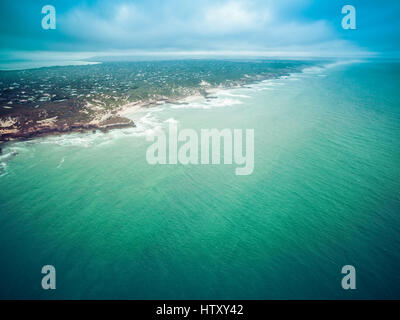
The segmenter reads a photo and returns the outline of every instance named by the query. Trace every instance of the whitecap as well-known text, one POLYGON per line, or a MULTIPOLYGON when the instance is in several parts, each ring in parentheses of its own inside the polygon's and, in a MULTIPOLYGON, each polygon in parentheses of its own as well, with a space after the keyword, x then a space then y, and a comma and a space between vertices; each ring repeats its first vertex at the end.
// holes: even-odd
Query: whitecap
POLYGON ((63 164, 65 160, 65 157, 63 157, 60 162, 58 166, 56 167, 59 168, 63 165, 63 164))
POLYGON ((226 107, 236 105, 244 103, 243 102, 237 99, 227 98, 215 97, 217 98, 209 99, 205 99, 201 101, 184 104, 173 104, 172 103, 171 108, 176 109, 210 109, 215 108, 226 107))
POLYGON ((7 175, 8 171, 7 170, 7 163, 5 162, 0 162, 0 177, 7 175))
MULTIPOLYGON (((229 91, 222 91, 218 93, 218 95, 234 97, 239 98, 250 98, 250 96, 242 94, 239 94, 233 93, 229 91)), ((242 89, 237 89, 240 90, 242 89)))

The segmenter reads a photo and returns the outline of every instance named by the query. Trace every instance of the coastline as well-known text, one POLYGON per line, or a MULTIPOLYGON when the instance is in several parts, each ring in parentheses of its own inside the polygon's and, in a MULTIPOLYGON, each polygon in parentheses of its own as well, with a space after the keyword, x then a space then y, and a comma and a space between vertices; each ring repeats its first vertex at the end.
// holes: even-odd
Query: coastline
POLYGON ((0 150, 2 145, 7 142, 30 140, 36 138, 54 135, 59 135, 77 132, 87 132, 99 130, 106 133, 110 130, 137 127, 134 121, 126 117, 127 114, 131 114, 143 108, 149 108, 163 104, 189 104, 191 101, 203 98, 212 98, 213 95, 220 90, 225 90, 235 88, 240 88, 249 85, 272 79, 278 79, 289 75, 293 73, 302 73, 304 68, 288 73, 279 74, 273 73, 265 75, 258 75, 254 77, 245 77, 235 81, 231 81, 226 85, 220 84, 213 86, 203 80, 197 88, 191 88, 189 94, 176 97, 161 96, 130 102, 111 110, 106 111, 98 106, 88 103, 84 106, 76 106, 72 100, 60 106, 54 106, 55 111, 60 113, 56 115, 47 113, 53 109, 45 110, 22 110, 21 115, 16 114, 12 114, 6 118, 0 118, 0 150), (63 113, 62 108, 65 108, 65 113, 71 113, 75 112, 79 116, 85 118, 85 114, 91 114, 84 119, 78 119, 78 121, 71 116, 68 119, 63 113))
POLYGON ((129 119, 120 117, 112 117, 100 123, 92 121, 87 123, 81 122, 66 125, 64 124, 59 125, 45 120, 51 120, 51 118, 43 120, 41 125, 30 127, 23 130, 11 129, 0 129, 0 146, 6 142, 29 140, 29 139, 51 135, 63 134, 77 132, 83 132, 99 130, 105 132, 114 129, 131 127, 135 127, 135 123, 129 119))

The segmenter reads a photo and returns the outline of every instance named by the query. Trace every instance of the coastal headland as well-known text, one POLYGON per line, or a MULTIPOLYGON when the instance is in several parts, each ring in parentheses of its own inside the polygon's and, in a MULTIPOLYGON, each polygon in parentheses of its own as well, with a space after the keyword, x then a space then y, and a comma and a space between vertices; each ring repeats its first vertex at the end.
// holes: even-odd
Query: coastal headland
POLYGON ((278 77, 301 71, 308 63, 296 61, 244 61, 185 60, 179 61, 127 62, 102 63, 94 65, 53 67, 8 71, 0 71, 0 142, 29 139, 39 136, 98 130, 105 132, 112 129, 134 127, 136 123, 122 114, 128 108, 148 107, 162 103, 186 103, 183 99, 193 96, 201 96, 210 97, 213 88, 229 88, 243 86, 250 83, 278 77))

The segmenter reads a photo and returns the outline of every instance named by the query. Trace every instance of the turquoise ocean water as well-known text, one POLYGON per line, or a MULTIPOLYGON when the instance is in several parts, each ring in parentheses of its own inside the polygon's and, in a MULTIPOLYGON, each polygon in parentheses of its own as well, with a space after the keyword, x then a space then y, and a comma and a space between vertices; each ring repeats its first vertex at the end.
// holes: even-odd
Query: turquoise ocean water
POLYGON ((164 105, 130 114, 139 126, 135 129, 115 130, 107 134, 74 134, 6 145, 0 158, 0 298, 74 299, 101 299, 310 299, 400 298, 400 90, 400 63, 375 61, 308 68, 302 73, 241 88, 221 91, 208 101, 195 101, 185 105, 164 105), (255 130, 255 167, 252 176, 235 176, 236 165, 148 165, 145 156, 147 147, 146 134, 154 127, 167 128, 169 118, 178 121, 179 129, 226 128, 250 128, 255 130), (41 267, 49 263, 57 269, 57 289, 46 291, 41 288, 41 267), (357 289, 345 291, 341 287, 341 267, 349 263, 357 270, 357 289))

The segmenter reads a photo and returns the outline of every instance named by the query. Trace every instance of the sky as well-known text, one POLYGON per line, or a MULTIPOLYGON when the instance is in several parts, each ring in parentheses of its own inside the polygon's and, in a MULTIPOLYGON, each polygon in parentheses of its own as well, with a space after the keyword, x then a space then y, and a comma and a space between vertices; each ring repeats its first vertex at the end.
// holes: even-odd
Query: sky
POLYGON ((400 57, 400 0, 394 0, 246 0, 201 0, 195 1, 179 0, 59 0, 0 0, 0 60, 37 59, 80 59, 103 56, 237 56, 294 57, 352 57, 377 56, 400 57), (44 5, 53 5, 56 10, 56 29, 43 30, 41 23, 44 16, 41 11, 44 5), (356 10, 356 30, 342 29, 342 20, 345 15, 341 12, 343 5, 353 5, 356 10))

